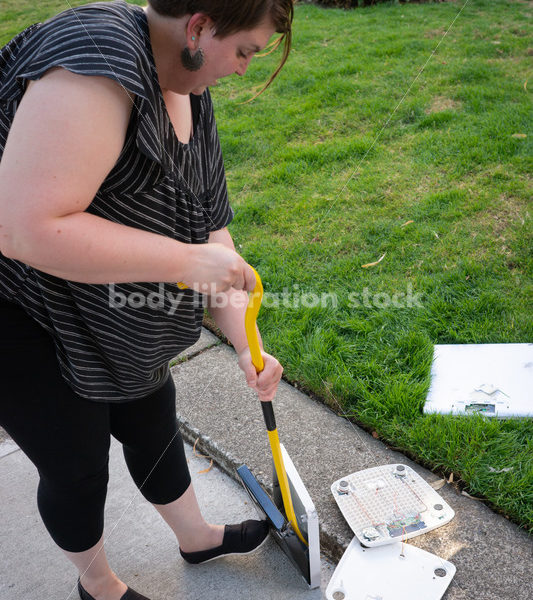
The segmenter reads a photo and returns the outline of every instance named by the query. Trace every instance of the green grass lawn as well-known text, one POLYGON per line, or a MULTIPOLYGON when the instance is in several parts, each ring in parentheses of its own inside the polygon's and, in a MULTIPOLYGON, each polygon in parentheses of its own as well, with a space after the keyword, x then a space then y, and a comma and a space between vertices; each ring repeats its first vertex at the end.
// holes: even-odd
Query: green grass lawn
MULTIPOLYGON (((286 378, 416 460, 442 474, 453 473, 461 488, 485 501, 528 530, 533 528, 533 421, 525 420, 496 421, 479 415, 465 418, 423 415, 434 344, 533 342, 532 228, 531 223, 532 120, 531 5, 517 0, 470 0, 448 34, 442 38, 465 2, 376 6, 348 11, 301 5, 296 10, 294 51, 284 71, 268 91, 252 103, 243 104, 268 77, 277 57, 256 59, 245 78, 230 78, 212 90, 226 163, 230 196, 237 215, 230 228, 241 253, 261 273, 268 296, 258 319, 266 348, 283 362, 286 378), (440 46, 418 79, 412 84, 440 40, 440 46), (313 299, 329 293, 323 305, 313 306, 313 299)), ((66 7, 62 1, 3 1, 0 42, 5 42, 21 28, 66 7)))

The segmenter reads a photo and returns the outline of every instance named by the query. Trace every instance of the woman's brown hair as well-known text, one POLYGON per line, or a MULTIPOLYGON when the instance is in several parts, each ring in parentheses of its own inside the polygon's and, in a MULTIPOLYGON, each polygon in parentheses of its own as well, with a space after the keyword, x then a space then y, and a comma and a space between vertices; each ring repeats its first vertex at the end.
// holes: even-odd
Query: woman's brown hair
POLYGON ((172 17, 180 17, 190 14, 202 13, 208 16, 215 24, 215 35, 222 38, 242 30, 250 30, 261 24, 266 18, 270 18, 276 30, 281 36, 274 44, 271 52, 283 44, 283 51, 280 63, 264 87, 254 98, 265 90, 272 82, 284 66, 290 52, 292 40, 292 24, 294 13, 294 0, 152 0, 148 0, 149 5, 160 15, 172 17))

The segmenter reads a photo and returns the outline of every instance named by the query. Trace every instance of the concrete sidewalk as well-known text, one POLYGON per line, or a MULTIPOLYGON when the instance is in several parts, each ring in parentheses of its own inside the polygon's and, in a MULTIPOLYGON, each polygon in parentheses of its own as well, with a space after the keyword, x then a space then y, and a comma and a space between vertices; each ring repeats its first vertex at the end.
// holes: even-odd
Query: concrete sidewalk
MULTIPOLYGON (((271 456, 261 410, 255 393, 247 387, 237 364, 234 351, 208 332, 204 332, 195 357, 172 367, 172 372, 177 391, 177 409, 184 436, 190 440, 198 440, 198 446, 232 476, 240 464, 245 463, 267 488, 272 482, 271 456)), ((436 481, 438 477, 382 443, 283 381, 274 402, 280 439, 287 449, 317 508, 321 529, 321 551, 330 558, 338 561, 353 537, 330 492, 331 483, 342 476, 362 469, 399 462, 411 466, 429 483, 436 481)), ((533 596, 533 543, 527 533, 491 510, 481 502, 461 495, 449 484, 438 491, 457 514, 450 523, 431 532, 411 539, 409 543, 454 563, 457 569, 456 575, 444 596, 445 600, 530 600, 533 596)))
MULTIPOLYGON (((110 481, 106 509, 106 551, 111 565, 124 581, 153 600, 203 600, 210 598, 221 600, 282 600, 289 598, 296 600, 323 600, 321 590, 309 590, 272 538, 252 555, 240 557, 228 557, 203 565, 188 565, 179 554, 175 537, 154 509, 140 496, 127 471, 119 444, 113 441, 110 456, 110 481)), ((15 445, 2 442, 0 446, 0 600, 77 600, 77 572, 50 539, 36 509, 35 493, 38 480, 35 468, 15 445)), ((233 523, 248 518, 258 518, 255 510, 243 488, 215 466, 210 468, 210 461, 200 457, 187 444, 186 449, 193 482, 205 516, 210 522, 233 523)), ((321 564, 324 590, 335 567, 324 559, 321 564)))
MULTIPOLYGON (((154 510, 138 494, 127 473, 118 444, 112 444, 110 485, 106 512, 107 551, 114 569, 125 581, 154 600, 181 599, 321 600, 335 565, 325 559, 338 560, 353 537, 330 492, 330 484, 339 477, 365 468, 399 462, 410 465, 429 483, 438 478, 290 386, 282 382, 274 404, 281 442, 285 445, 317 507, 321 526, 322 590, 309 591, 294 568, 272 539, 250 557, 231 557, 201 566, 186 565, 179 555, 175 539, 154 510)), ((205 516, 215 522, 234 522, 257 515, 241 486, 227 476, 235 477, 235 468, 244 462, 267 488, 272 480, 271 456, 257 395, 246 386, 233 351, 205 330, 199 343, 178 359, 171 370, 177 389, 176 407, 184 438, 197 444, 197 450, 212 457, 225 474, 214 467, 202 473, 210 463, 188 452, 191 473, 205 516)), ((454 563, 458 571, 443 599, 447 600, 528 600, 533 597, 533 544, 526 533, 479 502, 458 494, 451 485, 438 491, 457 513, 451 523, 408 542, 454 563)), ((35 507, 35 490, 37 477, 31 464, 10 441, 0 441, 0 600, 73 599, 76 573, 49 539, 35 507)))

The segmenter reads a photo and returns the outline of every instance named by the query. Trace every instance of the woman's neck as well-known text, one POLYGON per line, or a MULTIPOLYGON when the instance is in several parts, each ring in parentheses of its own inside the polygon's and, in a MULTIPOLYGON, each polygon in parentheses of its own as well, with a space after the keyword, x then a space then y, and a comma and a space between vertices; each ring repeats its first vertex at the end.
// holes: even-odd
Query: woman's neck
POLYGON ((181 50, 186 44, 186 37, 187 17, 175 18, 159 15, 152 7, 148 6, 144 9, 147 19, 152 49, 161 89, 166 90, 175 87, 170 85, 170 81, 175 82, 177 78, 182 79, 185 86, 187 79, 187 71, 183 68, 180 58, 181 50))

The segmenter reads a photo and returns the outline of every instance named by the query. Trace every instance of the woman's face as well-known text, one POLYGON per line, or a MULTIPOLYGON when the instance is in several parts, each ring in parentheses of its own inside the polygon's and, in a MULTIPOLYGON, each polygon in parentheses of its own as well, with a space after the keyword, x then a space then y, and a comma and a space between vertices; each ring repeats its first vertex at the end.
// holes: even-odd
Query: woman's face
POLYGON ((275 32, 275 27, 267 21, 252 30, 241 31, 223 38, 216 37, 212 34, 212 29, 204 28, 198 39, 199 47, 203 49, 205 60, 204 65, 196 72, 191 72, 190 77, 191 92, 195 94, 202 94, 206 87, 216 85, 219 80, 235 73, 241 76, 245 74, 251 60, 256 53, 264 49, 275 32))

